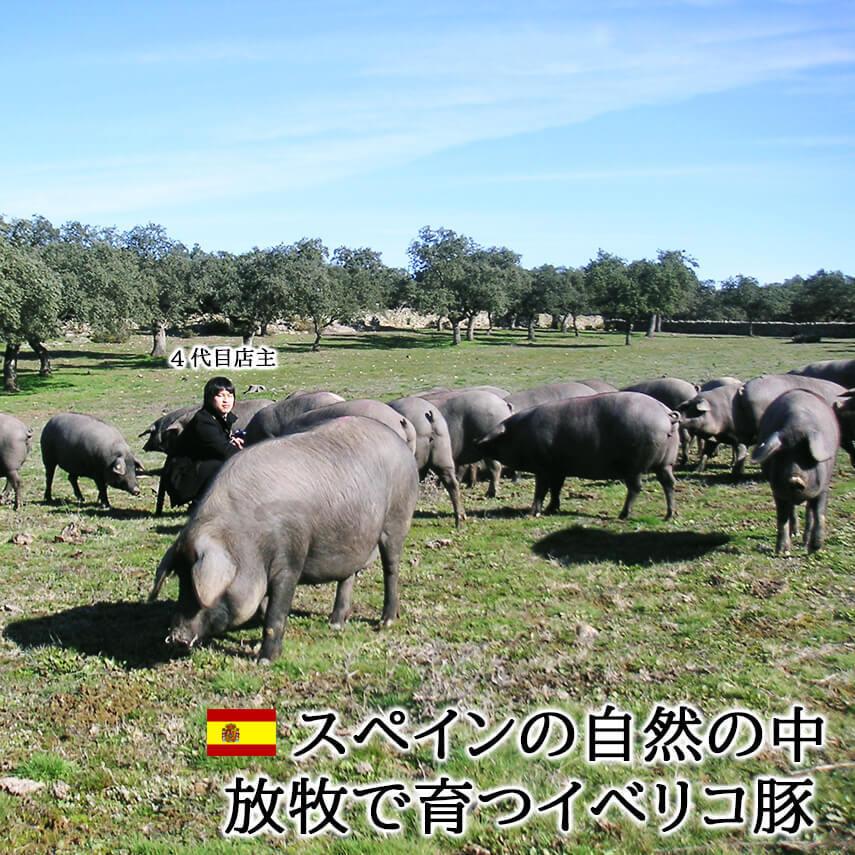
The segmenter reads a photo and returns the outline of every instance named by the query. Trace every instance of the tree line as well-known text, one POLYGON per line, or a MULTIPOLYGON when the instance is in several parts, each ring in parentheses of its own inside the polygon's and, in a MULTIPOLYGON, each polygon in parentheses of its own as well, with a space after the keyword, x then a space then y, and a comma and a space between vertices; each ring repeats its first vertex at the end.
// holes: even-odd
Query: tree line
POLYGON ((740 274, 719 283, 697 279, 697 262, 683 250, 659 250, 656 258, 629 261, 602 250, 582 267, 543 265, 529 270, 521 266, 519 254, 506 247, 482 247, 471 238, 448 229, 423 227, 408 248, 410 270, 386 266, 376 250, 340 246, 331 253, 317 237, 238 254, 206 251, 171 238, 163 226, 151 223, 124 231, 69 222, 58 227, 38 214, 29 219, 0 217, 0 338, 4 343, 4 389, 17 390, 17 359, 24 343, 39 355, 41 374, 51 373, 50 356, 46 344, 66 323, 85 323, 100 340, 123 340, 136 328, 151 332, 151 356, 167 356, 167 331, 183 329, 203 315, 221 316, 246 344, 277 320, 299 318, 311 325, 316 350, 328 326, 404 306, 450 322, 454 344, 474 337, 476 317, 485 312, 491 325, 523 326, 534 340, 538 316, 548 314, 563 331, 578 330, 577 317, 595 312, 622 324, 628 344, 634 326, 644 323, 652 336, 663 318, 814 321, 855 320, 855 287, 852 276, 821 270, 806 279, 797 275, 783 282, 762 285, 754 278, 740 274))

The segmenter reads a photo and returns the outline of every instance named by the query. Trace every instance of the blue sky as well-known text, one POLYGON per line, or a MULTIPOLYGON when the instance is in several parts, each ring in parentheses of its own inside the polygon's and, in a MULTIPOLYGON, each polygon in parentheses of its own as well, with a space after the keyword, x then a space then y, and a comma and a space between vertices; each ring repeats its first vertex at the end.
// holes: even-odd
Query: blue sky
POLYGON ((485 245, 505 245, 520 253, 524 264, 584 265, 600 247, 629 259, 655 256, 657 249, 684 249, 698 260, 700 277, 720 280, 741 272, 767 282, 825 267, 855 274, 855 3, 817 0, 637 0, 490 2, 207 2, 5 3, 0 28, 0 70, 5 80, 0 141, 0 211, 8 217, 42 214, 57 223, 70 219, 125 228, 152 220, 186 243, 236 252, 318 236, 329 246, 371 246, 390 264, 406 266, 408 245, 423 225, 451 227, 485 245))

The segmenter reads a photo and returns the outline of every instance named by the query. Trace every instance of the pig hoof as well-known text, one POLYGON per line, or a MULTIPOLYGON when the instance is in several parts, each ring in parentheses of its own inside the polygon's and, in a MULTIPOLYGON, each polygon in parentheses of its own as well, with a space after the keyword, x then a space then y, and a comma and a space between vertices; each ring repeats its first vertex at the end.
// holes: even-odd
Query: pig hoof
POLYGON ((258 666, 271 666, 271 660, 266 657, 258 657, 257 662, 258 666))
POLYGON ((339 632, 344 629, 344 623, 341 621, 330 621, 330 628, 334 631, 339 632))
POLYGON ((386 618, 381 621, 381 629, 386 629, 391 627, 394 623, 394 619, 390 618, 386 618))

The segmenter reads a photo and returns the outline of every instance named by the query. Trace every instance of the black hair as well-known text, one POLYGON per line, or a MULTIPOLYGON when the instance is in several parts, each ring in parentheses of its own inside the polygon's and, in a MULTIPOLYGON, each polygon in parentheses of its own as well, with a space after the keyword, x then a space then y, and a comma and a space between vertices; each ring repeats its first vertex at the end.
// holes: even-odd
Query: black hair
POLYGON ((204 388, 203 399, 203 408, 213 412, 213 400, 219 392, 224 390, 229 392, 235 397, 235 387, 231 380, 223 376, 217 376, 208 380, 204 388))

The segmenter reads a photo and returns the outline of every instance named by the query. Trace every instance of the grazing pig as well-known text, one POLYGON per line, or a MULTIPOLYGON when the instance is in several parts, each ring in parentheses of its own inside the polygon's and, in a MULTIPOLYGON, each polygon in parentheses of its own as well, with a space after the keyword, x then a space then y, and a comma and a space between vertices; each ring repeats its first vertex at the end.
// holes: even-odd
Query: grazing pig
POLYGON ((855 469, 855 389, 850 389, 841 397, 834 402, 833 407, 841 431, 841 446, 849 455, 851 464, 855 469))
MULTIPOLYGON (((681 403, 694 397, 699 392, 699 387, 679 378, 669 377, 663 377, 640 382, 624 388, 623 391, 632 391, 646 394, 660 401, 670 410, 676 410, 681 403)), ((680 429, 680 465, 688 464, 689 452, 690 437, 687 431, 680 429)))
POLYGON ((293 393, 284 399, 262 409, 253 416, 246 428, 245 444, 250 445, 262 440, 282 435, 282 427, 295 418, 305 413, 334 403, 343 402, 344 398, 334 393, 326 391, 304 392, 300 391, 293 393))
POLYGON ((728 376, 724 376, 708 380, 700 385, 699 391, 702 392, 710 391, 723 386, 740 386, 744 383, 740 379, 728 376))
POLYGON ((570 381, 547 384, 509 394, 505 399, 512 407, 514 412, 519 412, 525 409, 544 403, 595 394, 594 390, 591 386, 581 382, 574 382, 570 381))
POLYGON ((484 453, 515 469, 534 472, 536 481, 531 513, 539 516, 547 492, 552 493, 546 514, 559 510, 560 491, 567 476, 601 479, 621 479, 629 490, 619 518, 627 518, 635 499, 641 490, 642 474, 653 471, 665 492, 667 511, 665 519, 670 519, 674 511, 674 466, 678 444, 678 415, 647 395, 631 392, 614 392, 547 403, 512 415, 483 438, 479 445, 484 453))
POLYGON ((646 394, 665 404, 670 410, 676 410, 679 404, 695 396, 699 390, 698 386, 682 379, 671 377, 665 377, 642 381, 623 388, 622 391, 631 391, 646 394))
POLYGON ((829 488, 840 439, 840 433, 835 415, 823 398, 811 391, 793 389, 782 394, 769 405, 761 419, 758 432, 758 443, 752 457, 762 468, 763 474, 770 482, 777 512, 776 554, 789 554, 791 535, 797 534, 795 506, 806 501, 804 541, 809 553, 821 548, 825 538, 826 516, 829 488))
POLYGON ((166 413, 156 420, 147 428, 139 434, 139 438, 147 437, 143 450, 149 452, 158 452, 167 453, 167 448, 164 439, 164 434, 173 424, 180 423, 182 429, 199 408, 198 405, 189 405, 166 413))
POLYGON ((425 398, 443 398, 458 394, 476 391, 488 391, 503 399, 511 393, 507 390, 502 388, 489 385, 478 385, 476 386, 452 388, 438 386, 423 392, 415 393, 415 396, 425 398))
POLYGON ((444 416, 448 428, 454 462, 458 468, 484 460, 487 468, 490 481, 486 496, 492 498, 496 496, 498 483, 501 473, 501 465, 497 460, 486 459, 483 451, 476 443, 513 412, 511 405, 504 399, 489 391, 475 390, 455 394, 443 398, 429 399, 444 416))
POLYGON ((597 393, 602 392, 607 392, 618 391, 616 387, 609 383, 600 379, 585 379, 583 380, 577 381, 588 386, 597 393))
POLYGON ((18 510, 21 503, 21 481, 19 472, 31 447, 33 431, 15 417, 7 414, 0 414, 0 476, 5 476, 6 481, 1 500, 5 502, 10 491, 14 489, 14 509, 18 510))
POLYGON ((320 424, 346 416, 359 416, 373 419, 382 423, 395 432, 407 445, 415 455, 417 442, 415 429, 409 420, 384 403, 371 399, 355 399, 355 400, 336 402, 304 413, 280 425, 278 436, 283 436, 310 430, 320 424))
POLYGON ((140 493, 136 475, 144 471, 142 465, 134 455, 120 432, 112 426, 92 416, 72 413, 62 413, 52 417, 42 430, 40 442, 45 471, 45 502, 50 502, 53 478, 57 465, 69 473, 69 480, 78 501, 85 501, 77 482, 80 476, 92 478, 98 487, 98 502, 101 507, 110 508, 107 492, 108 485, 124 490, 135 496, 140 493))
POLYGON ((815 392, 830 405, 835 399, 846 391, 841 385, 825 380, 801 375, 787 374, 777 375, 771 374, 752 379, 740 388, 734 400, 734 422, 737 434, 746 445, 755 444, 760 422, 767 407, 783 393, 792 389, 802 389, 815 392))
POLYGON ((798 369, 793 369, 789 374, 818 378, 833 382, 848 388, 855 387, 855 359, 850 360, 830 360, 813 363, 798 369))
POLYGON ((342 416, 307 432, 262 442, 229 459, 158 566, 150 601, 156 598, 166 576, 174 569, 180 582, 178 606, 167 641, 189 649, 198 641, 249 621, 260 609, 264 609, 264 631, 259 660, 272 662, 281 652, 283 634, 296 584, 338 583, 331 624, 341 627, 349 614, 354 574, 372 562, 379 551, 383 567, 385 596, 381 622, 386 627, 398 616, 398 571, 403 547, 418 496, 418 474, 414 456, 392 431, 372 419, 342 416))
POLYGON ((389 402, 389 406, 409 421, 414 427, 416 434, 416 445, 415 456, 421 479, 429 469, 436 474, 447 490, 453 507, 455 522, 458 527, 466 519, 462 505, 447 423, 441 412, 432 404, 423 398, 411 396, 389 402))
POLYGON ((699 393, 689 400, 676 407, 681 417, 681 429, 690 435, 703 440, 703 446, 697 471, 702 473, 709 458, 713 456, 720 443, 730 444, 734 448, 733 471, 740 471, 747 456, 747 448, 736 432, 733 410, 735 398, 741 386, 731 384, 725 384, 699 393))

